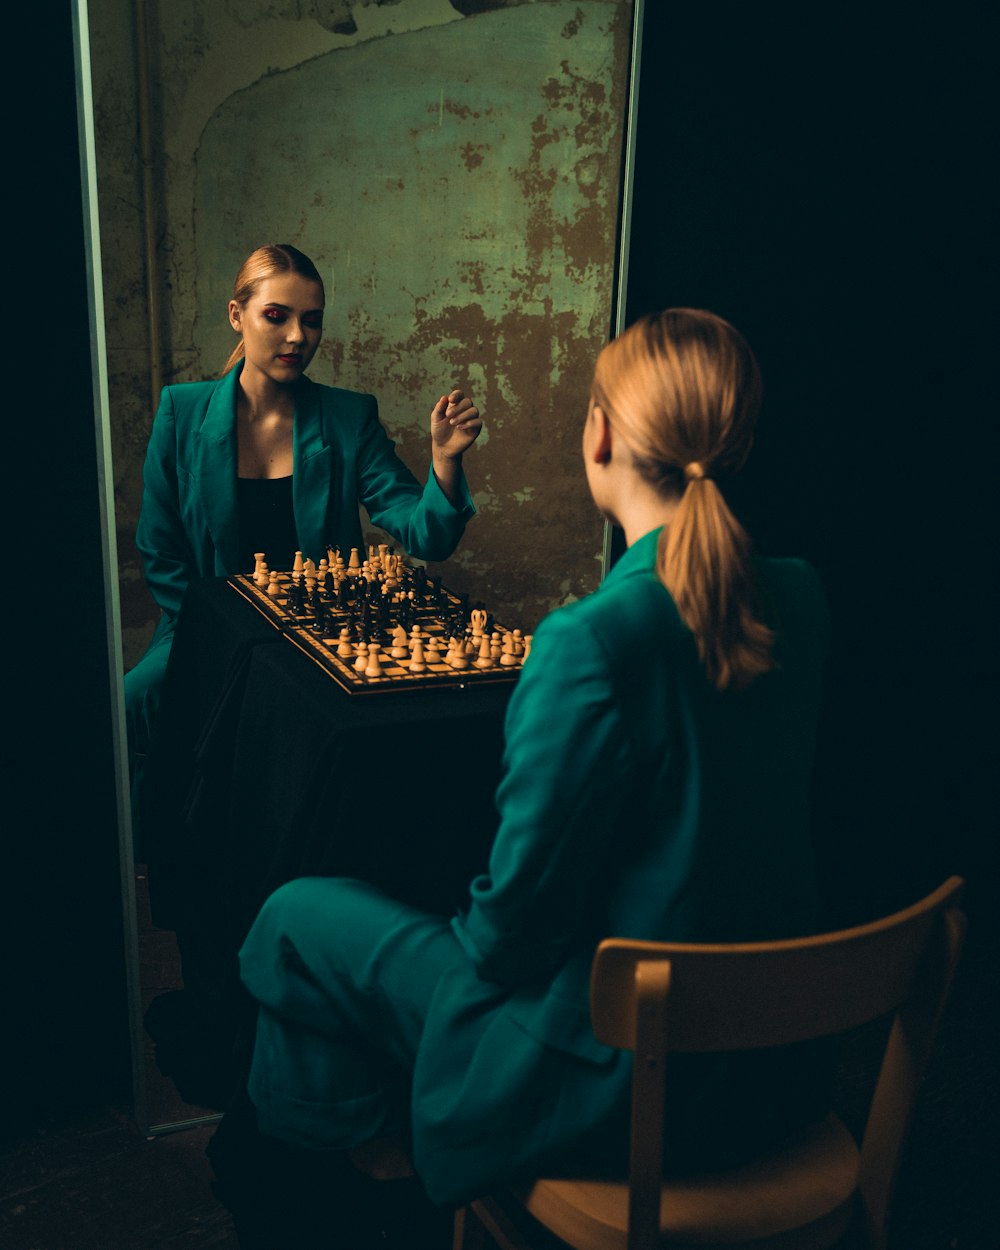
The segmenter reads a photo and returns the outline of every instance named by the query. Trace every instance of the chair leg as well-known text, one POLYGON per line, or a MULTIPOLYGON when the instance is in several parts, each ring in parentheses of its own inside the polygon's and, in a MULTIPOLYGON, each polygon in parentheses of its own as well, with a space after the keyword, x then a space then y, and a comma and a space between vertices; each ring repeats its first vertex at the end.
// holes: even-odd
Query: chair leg
POLYGON ((513 1224, 499 1203, 493 1199, 486 1197, 473 1202, 456 1212, 454 1231, 453 1250, 488 1250, 487 1236, 501 1250, 532 1250, 517 1227, 513 1224))
POLYGON ((455 1211, 452 1250, 486 1250, 484 1228, 469 1207, 461 1207, 455 1211))

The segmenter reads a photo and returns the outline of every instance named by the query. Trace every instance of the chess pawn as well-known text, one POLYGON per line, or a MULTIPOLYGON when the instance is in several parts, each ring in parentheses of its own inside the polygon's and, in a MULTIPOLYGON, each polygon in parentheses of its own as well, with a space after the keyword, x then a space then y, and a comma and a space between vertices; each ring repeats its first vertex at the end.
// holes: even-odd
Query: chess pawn
POLYGON ((350 632, 346 626, 340 630, 337 654, 343 658, 347 658, 354 655, 354 649, 350 639, 350 632))
POLYGON ((410 658, 409 668, 411 672, 417 673, 426 671, 427 666, 424 653, 423 640, 419 635, 414 640, 410 658))
POLYGON ((280 585, 276 571, 272 571, 269 575, 266 592, 270 597, 275 598, 280 594, 280 585))
POLYGON ((494 667, 494 660, 492 654, 491 640, 488 635, 483 634, 479 649, 478 657, 475 661, 475 667, 482 669, 489 669, 494 667))
POLYGON ((437 643, 433 637, 429 637, 425 647, 425 658, 428 664, 436 664, 440 662, 441 658, 441 654, 437 643))
POLYGON ((512 642, 513 654, 520 659, 524 650, 524 640, 520 629, 514 629, 512 632, 512 642))
POLYGON ((262 558, 258 563, 253 579, 256 585, 262 587, 266 587, 270 579, 268 566, 262 558))
POLYGON ((472 628, 472 636, 478 640, 483 635, 486 622, 487 615, 485 611, 480 609, 473 609, 470 616, 472 628))
POLYGON ((522 662, 526 661, 530 653, 533 635, 529 634, 524 636, 524 650, 522 660, 522 662))
POLYGON ((491 636, 491 654, 494 662, 498 661, 502 653, 501 635, 497 632, 493 632, 491 636))
POLYGON ((507 667, 516 666, 518 662, 518 657, 515 652, 514 645, 514 640, 511 634, 507 634, 504 638, 502 652, 499 659, 500 666, 507 667))
POLYGON ((358 643, 356 655, 357 655, 354 666, 355 670, 360 673, 365 673, 368 663, 368 645, 362 641, 358 643))
POLYGON ((371 678, 382 676, 381 664, 379 654, 380 648, 380 644, 376 642, 371 642, 368 646, 368 660, 364 672, 366 677, 371 678))

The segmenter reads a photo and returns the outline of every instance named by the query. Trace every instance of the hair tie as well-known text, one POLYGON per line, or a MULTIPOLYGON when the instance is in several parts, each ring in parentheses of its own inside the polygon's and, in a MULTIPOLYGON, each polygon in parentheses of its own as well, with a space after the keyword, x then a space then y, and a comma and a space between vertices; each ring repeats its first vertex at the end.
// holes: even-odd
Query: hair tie
POLYGON ((685 480, 689 482, 693 480, 703 480, 706 476, 703 465, 697 461, 692 461, 683 468, 685 480))

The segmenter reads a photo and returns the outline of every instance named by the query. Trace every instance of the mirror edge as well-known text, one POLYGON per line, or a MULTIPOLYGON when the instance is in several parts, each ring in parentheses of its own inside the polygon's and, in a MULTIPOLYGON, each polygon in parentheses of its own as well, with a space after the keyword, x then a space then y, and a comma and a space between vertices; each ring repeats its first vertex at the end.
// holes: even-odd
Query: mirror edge
POLYGON ((113 472, 97 180, 96 144, 90 50, 88 0, 73 0, 72 17, 84 234, 83 240, 90 325, 91 362, 102 555, 108 666, 111 686, 111 725, 116 794, 126 994, 130 1041, 132 1106, 133 1116, 142 1131, 147 1132, 144 1082, 142 1078, 142 1038, 137 911, 134 871, 125 714, 123 660, 120 647, 121 623, 113 472))
MULTIPOLYGON (((625 329, 629 261, 630 256, 632 207, 634 187, 635 150, 637 131, 643 23, 645 0, 633 0, 630 64, 627 97, 621 191, 620 220, 616 274, 616 288, 611 333, 614 338, 625 329)), ((601 581, 607 576, 612 566, 614 539, 614 526, 606 520, 603 527, 603 540, 601 566, 601 581)))

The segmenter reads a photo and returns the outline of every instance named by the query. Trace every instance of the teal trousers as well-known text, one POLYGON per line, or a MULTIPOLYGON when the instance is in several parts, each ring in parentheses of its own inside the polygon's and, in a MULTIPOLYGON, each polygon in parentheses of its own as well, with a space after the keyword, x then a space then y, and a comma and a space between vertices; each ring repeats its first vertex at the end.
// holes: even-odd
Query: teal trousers
POLYGON ((301 878, 280 888, 267 900, 240 953, 241 977, 260 1007, 249 1089, 263 1133, 293 1144, 316 1149, 341 1149, 389 1133, 408 1135, 409 1085, 430 1002, 443 971, 466 959, 447 922, 398 903, 364 882, 339 878, 301 878))

